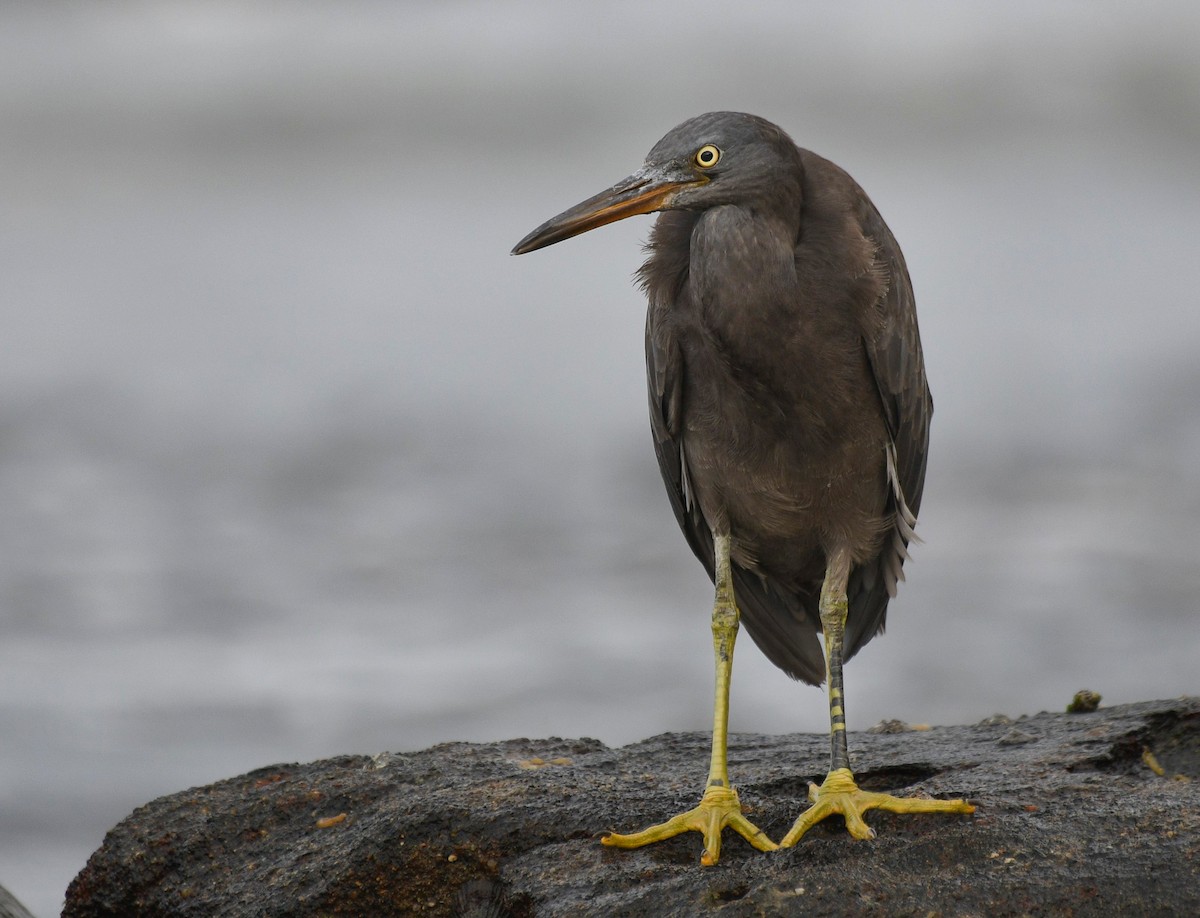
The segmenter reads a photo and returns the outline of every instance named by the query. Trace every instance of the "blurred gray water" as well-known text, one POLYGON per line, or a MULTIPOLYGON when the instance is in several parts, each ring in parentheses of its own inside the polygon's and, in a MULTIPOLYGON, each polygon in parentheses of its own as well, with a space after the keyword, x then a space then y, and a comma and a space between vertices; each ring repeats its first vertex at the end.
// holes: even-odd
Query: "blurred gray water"
MULTIPOLYGON (((45 917, 111 825, 149 798, 272 763, 522 735, 593 735, 615 745, 667 730, 706 730, 710 717, 709 585, 677 532, 658 479, 644 416, 641 297, 630 282, 650 218, 629 221, 519 260, 506 253, 535 224, 631 171, 665 130, 699 111, 731 107, 766 115, 859 178, 902 241, 914 279, 937 414, 919 546, 888 630, 848 667, 849 720, 857 730, 885 717, 942 723, 1061 707, 1084 685, 1114 703, 1197 692, 1200 507, 1200 259, 1200 6, 1193 3, 748 4, 706 11, 692 3, 363 3, 195 3, 7 4, 0 10, 0 793, 0 881, 45 917)), ((823 696, 775 672, 746 640, 737 660, 732 717, 734 731, 824 730, 823 696)))

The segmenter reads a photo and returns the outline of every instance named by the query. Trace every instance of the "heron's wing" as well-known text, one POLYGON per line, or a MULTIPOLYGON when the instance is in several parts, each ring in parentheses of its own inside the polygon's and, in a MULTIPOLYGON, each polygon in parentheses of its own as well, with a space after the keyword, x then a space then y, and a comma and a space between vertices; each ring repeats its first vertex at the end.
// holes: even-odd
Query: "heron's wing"
POLYGON ((884 627, 888 599, 895 595, 897 582, 903 579, 902 567, 923 493, 933 404, 926 379, 912 286, 902 253, 893 235, 870 200, 860 191, 857 219, 865 235, 877 245, 876 265, 885 273, 885 290, 864 322, 863 338, 890 436, 888 460, 889 511, 894 511, 896 522, 876 560, 853 570, 848 587, 850 612, 846 635, 847 660, 884 627))
POLYGON ((692 550, 708 572, 710 579, 714 577, 714 547, 711 531, 691 493, 688 468, 679 436, 680 411, 682 400, 682 357, 674 341, 667 336, 661 326, 655 327, 653 306, 647 318, 646 349, 650 418, 655 450, 660 470, 676 519, 692 550))
MULTIPOLYGON (((652 255, 640 273, 649 301, 646 332, 646 353, 650 420, 658 464, 676 519, 691 549, 704 566, 711 581, 715 576, 713 534, 691 492, 688 463, 681 436, 685 377, 682 351, 672 334, 668 311, 686 292, 687 252, 669 252, 655 245, 663 234, 654 232, 649 245, 652 255)), ((740 568, 735 562, 733 569, 735 598, 748 633, 770 661, 794 678, 818 685, 824 678, 824 658, 816 633, 815 618, 805 607, 804 598, 782 589, 756 573, 740 568)), ((659 216, 659 221, 695 219, 690 214, 669 211, 659 216)))
POLYGON ((689 475, 680 437, 683 400, 683 356, 671 330, 669 319, 671 307, 679 297, 685 296, 689 258, 686 247, 671 247, 668 242, 674 235, 668 231, 670 224, 684 224, 695 221, 695 215, 679 211, 659 214, 646 247, 650 256, 639 271, 640 282, 648 298, 645 342, 650 421, 655 449, 661 473, 676 519, 692 550, 708 572, 710 579, 714 577, 714 547, 710 530, 690 492, 689 475))

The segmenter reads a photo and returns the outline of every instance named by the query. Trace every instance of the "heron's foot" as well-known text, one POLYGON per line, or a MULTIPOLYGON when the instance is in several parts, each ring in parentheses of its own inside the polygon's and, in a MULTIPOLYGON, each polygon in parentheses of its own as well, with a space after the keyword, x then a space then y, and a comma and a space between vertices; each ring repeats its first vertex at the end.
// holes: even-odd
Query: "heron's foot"
POLYGON ((673 837, 687 831, 698 831, 704 835, 705 849, 700 862, 704 866, 712 866, 718 862, 721 846, 721 834, 724 827, 729 826, 757 849, 763 851, 775 850, 777 846, 742 814, 739 799, 735 789, 711 785, 706 790, 699 805, 690 811, 675 816, 668 821, 630 835, 610 834, 601 839, 603 845, 624 848, 635 848, 673 837))
POLYGON ((792 847, 812 827, 832 814, 841 814, 851 835, 858 839, 870 839, 876 835, 863 819, 863 814, 872 809, 880 809, 896 813, 947 813, 970 814, 976 809, 964 800, 943 800, 924 798, 900 798, 887 794, 865 791, 858 787, 849 769, 838 769, 829 773, 820 787, 810 783, 809 796, 812 806, 801 815, 780 843, 780 847, 792 847))

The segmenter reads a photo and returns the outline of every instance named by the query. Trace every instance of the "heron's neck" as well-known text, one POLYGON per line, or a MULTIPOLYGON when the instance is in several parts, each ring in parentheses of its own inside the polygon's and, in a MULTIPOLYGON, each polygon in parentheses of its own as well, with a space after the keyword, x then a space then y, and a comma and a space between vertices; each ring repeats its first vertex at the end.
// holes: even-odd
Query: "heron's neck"
POLYGON ((740 206, 726 206, 705 211, 692 231, 689 264, 689 280, 693 300, 699 308, 699 317, 703 325, 737 351, 751 344, 756 352, 767 342, 784 334, 796 318, 798 288, 795 261, 796 227, 777 214, 765 214, 740 206))
POLYGON ((819 292, 796 271, 796 229, 781 219, 759 215, 741 208, 720 208, 705 213, 693 230, 689 262, 690 318, 682 320, 699 333, 698 341, 724 368, 730 379, 755 399, 809 406, 813 429, 821 426, 819 417, 826 408, 815 394, 840 385, 847 372, 855 372, 861 347, 853 323, 838 323, 832 309, 820 307, 819 292))

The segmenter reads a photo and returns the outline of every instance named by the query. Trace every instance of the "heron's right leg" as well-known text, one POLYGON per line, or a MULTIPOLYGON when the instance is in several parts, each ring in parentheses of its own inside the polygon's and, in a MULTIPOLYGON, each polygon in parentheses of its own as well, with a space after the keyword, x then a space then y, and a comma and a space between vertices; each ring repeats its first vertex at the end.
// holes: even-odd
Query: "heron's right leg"
POLYGON ((860 790, 851 771, 846 735, 843 676, 844 636, 848 610, 847 585, 851 567, 849 554, 838 550, 829 559, 820 599, 820 613, 824 638, 831 728, 831 762, 829 772, 821 785, 810 784, 809 797, 812 804, 798 819, 780 843, 780 847, 792 847, 814 825, 835 813, 843 816, 848 832, 857 839, 874 838, 874 833, 862 816, 872 808, 898 813, 973 813, 975 808, 964 800, 943 800, 923 798, 900 798, 887 794, 860 790))
POLYGON ((698 806, 667 821, 631 835, 611 834, 602 838, 602 843, 609 846, 632 848, 673 837, 689 830, 702 832, 706 848, 700 862, 706 866, 715 865, 719 859, 722 829, 728 825, 759 850, 774 850, 777 846, 742 814, 738 795, 729 782, 727 767, 727 738, 729 691, 734 646, 739 627, 739 612, 735 603, 730 562, 730 537, 714 536, 716 572, 716 594, 712 616, 712 628, 716 671, 712 746, 709 774, 704 794, 698 806))

